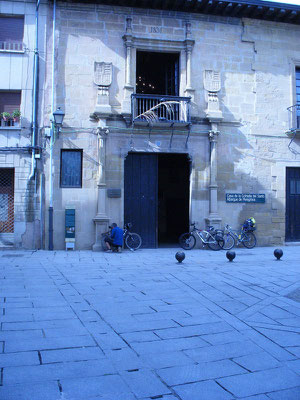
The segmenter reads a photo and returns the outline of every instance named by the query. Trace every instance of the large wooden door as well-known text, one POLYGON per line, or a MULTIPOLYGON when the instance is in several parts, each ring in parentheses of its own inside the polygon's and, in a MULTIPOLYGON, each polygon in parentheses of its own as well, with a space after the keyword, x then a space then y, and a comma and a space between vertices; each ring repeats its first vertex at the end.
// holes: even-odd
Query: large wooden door
POLYGON ((286 241, 299 241, 300 239, 300 183, 300 168, 292 167, 288 167, 286 170, 286 241))
POLYGON ((124 174, 124 223, 132 222, 133 226, 132 230, 142 236, 142 247, 151 248, 157 247, 157 198, 158 176, 158 159, 156 154, 129 153, 125 161, 124 174))

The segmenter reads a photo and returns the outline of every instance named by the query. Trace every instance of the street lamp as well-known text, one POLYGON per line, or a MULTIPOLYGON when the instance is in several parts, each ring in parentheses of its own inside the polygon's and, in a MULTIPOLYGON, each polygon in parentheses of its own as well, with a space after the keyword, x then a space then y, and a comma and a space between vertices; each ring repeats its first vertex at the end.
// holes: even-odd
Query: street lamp
POLYGON ((50 141, 50 172, 49 187, 50 185, 49 192, 49 250, 53 250, 53 168, 52 170, 53 156, 54 135, 56 131, 58 136, 61 129, 63 121, 65 115, 59 106, 58 108, 53 114, 52 127, 50 141))

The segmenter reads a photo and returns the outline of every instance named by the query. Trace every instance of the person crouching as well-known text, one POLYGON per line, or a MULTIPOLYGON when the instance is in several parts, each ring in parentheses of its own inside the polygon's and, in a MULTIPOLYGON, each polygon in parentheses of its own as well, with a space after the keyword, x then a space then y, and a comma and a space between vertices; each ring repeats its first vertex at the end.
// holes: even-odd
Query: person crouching
POLYGON ((123 229, 119 228, 116 223, 112 223, 112 225, 108 228, 111 228, 111 231, 110 236, 105 237, 105 243, 107 248, 106 252, 112 252, 112 246, 116 248, 118 252, 122 252, 123 240, 123 229))

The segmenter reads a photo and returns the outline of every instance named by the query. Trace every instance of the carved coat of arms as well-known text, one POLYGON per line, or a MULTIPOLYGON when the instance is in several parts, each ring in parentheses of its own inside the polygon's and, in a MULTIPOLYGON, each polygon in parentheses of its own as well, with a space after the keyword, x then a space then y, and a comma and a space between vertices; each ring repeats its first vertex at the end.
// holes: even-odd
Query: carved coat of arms
POLYGON ((211 70, 205 70, 204 73, 204 88, 209 92, 217 92, 221 89, 221 85, 220 72, 218 72, 211 70))
POLYGON ((99 86, 110 86, 112 82, 112 63, 99 62, 95 62, 94 65, 94 83, 99 86))

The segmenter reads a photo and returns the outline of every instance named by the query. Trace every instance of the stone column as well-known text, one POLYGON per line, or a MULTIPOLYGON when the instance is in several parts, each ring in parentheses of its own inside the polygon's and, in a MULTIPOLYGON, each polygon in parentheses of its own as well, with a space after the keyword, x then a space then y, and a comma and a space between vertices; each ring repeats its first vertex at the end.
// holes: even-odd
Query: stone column
POLYGON ((134 91, 134 87, 132 84, 132 78, 131 74, 132 66, 132 52, 133 44, 132 25, 131 27, 132 22, 132 18, 128 17, 126 20, 126 33, 123 37, 126 49, 126 70, 125 79, 124 94, 124 98, 122 104, 122 114, 126 116, 131 115, 131 95, 134 91))
MULTIPOLYGON (((191 64, 192 50, 195 42, 192 38, 191 30, 191 26, 190 22, 186 22, 186 35, 185 42, 186 64, 186 81, 185 96, 190 97, 191 97, 191 101, 194 102, 194 95, 195 91, 192 86, 192 68, 191 64)), ((191 113, 193 114, 193 109, 195 113, 196 112, 196 108, 195 111, 192 107, 191 113)))
MULTIPOLYGON (((102 233, 107 232, 108 230, 109 217, 107 216, 106 209, 106 179, 105 175, 106 165, 106 143, 108 131, 108 127, 99 127, 98 130, 98 137, 99 155, 98 159, 99 165, 98 193, 97 214, 94 219, 95 225, 95 243, 92 248, 93 251, 102 251, 102 233)), ((102 120, 102 125, 104 125, 102 120)))
POLYGON ((217 153, 216 155, 217 147, 217 139, 219 134, 217 124, 212 122, 212 130, 209 131, 210 151, 210 173, 209 196, 209 215, 206 219, 207 225, 213 225, 219 227, 221 222, 221 218, 218 213, 218 205, 217 192, 218 188, 217 181, 217 153))

